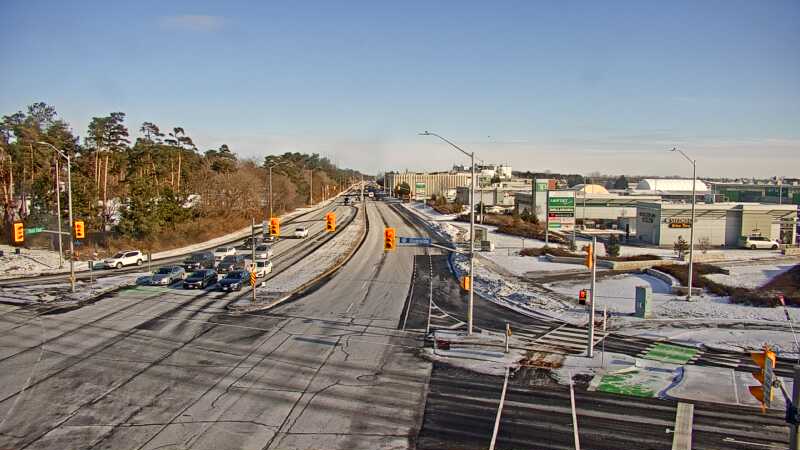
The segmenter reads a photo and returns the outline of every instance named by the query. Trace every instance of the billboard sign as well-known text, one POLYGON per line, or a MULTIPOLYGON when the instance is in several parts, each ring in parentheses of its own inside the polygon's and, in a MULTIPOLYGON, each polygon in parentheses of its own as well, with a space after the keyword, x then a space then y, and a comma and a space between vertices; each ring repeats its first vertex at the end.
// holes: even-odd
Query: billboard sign
POLYGON ((415 189, 414 193, 415 195, 415 199, 420 200, 422 200, 426 198, 426 183, 424 182, 416 182, 415 185, 415 189))
POLYGON ((549 229, 567 231, 571 231, 575 225, 575 191, 550 191, 547 200, 547 225, 549 229))

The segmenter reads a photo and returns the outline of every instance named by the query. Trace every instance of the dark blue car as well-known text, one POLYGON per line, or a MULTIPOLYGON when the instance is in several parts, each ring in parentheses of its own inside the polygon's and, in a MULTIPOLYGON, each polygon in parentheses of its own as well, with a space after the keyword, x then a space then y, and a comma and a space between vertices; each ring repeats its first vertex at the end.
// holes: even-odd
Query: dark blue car
POLYGON ((183 285, 184 289, 190 289, 195 288, 202 289, 210 285, 213 285, 217 280, 217 274, 215 270, 211 269, 204 269, 193 272, 184 280, 183 285))
POLYGON ((242 270, 237 270, 227 274, 219 283, 220 289, 224 291, 237 291, 241 290, 243 286, 250 286, 250 273, 242 270))

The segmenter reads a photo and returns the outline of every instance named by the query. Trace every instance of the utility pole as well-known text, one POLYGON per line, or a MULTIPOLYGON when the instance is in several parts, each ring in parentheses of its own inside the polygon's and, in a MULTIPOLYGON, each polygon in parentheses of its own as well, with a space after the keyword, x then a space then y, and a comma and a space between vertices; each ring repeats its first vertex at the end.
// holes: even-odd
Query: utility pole
POLYGON ((545 246, 549 246, 549 191, 550 193, 549 188, 546 192, 546 202, 545 227, 545 246))
POLYGON ((309 169, 309 177, 310 181, 309 182, 310 186, 309 195, 309 206, 313 206, 313 169, 309 169))
POLYGON ((62 222, 61 218, 60 197, 59 167, 59 155, 55 153, 54 157, 55 163, 56 204, 57 208, 57 218, 58 226, 57 224, 58 238, 59 260, 59 268, 63 268, 63 253, 62 222))
POLYGON ((468 321, 468 334, 472 336, 473 326, 474 287, 474 264, 475 218, 475 186, 476 182, 475 165, 475 153, 466 151, 447 139, 435 133, 426 131, 418 135, 434 136, 447 143, 465 155, 470 157, 471 163, 470 210, 470 240, 469 244, 470 252, 469 266, 470 288, 468 292, 468 311, 467 315, 468 321))
POLYGON ((70 255, 69 263, 70 267, 70 280, 71 292, 74 293, 75 289, 74 256, 74 227, 72 203, 71 174, 71 157, 60 150, 51 144, 43 141, 39 141, 38 144, 49 146, 51 148, 57 153, 57 155, 66 159, 67 165, 68 202, 68 211, 70 232, 68 233, 70 237, 69 241, 70 255))
MULTIPOLYGON (((256 258, 255 254, 256 250, 255 237, 255 218, 251 218, 251 240, 252 254, 251 252, 252 262, 251 275, 254 275, 256 271, 256 258)), ((255 304, 256 302, 256 298, 257 276, 252 284, 252 303, 255 304)))
POLYGON ((671 151, 677 151, 692 164, 693 172, 692 199, 690 237, 688 283, 687 301, 691 301, 692 296, 693 276, 693 256, 694 244, 695 216, 696 194, 696 184, 697 180, 696 175, 696 161, 688 156, 681 150, 674 147, 671 151))

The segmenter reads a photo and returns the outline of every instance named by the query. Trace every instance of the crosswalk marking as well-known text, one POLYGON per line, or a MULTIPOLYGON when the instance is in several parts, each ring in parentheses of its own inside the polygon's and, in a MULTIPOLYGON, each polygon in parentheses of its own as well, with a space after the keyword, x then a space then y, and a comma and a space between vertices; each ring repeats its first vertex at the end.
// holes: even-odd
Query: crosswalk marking
MULTIPOLYGON (((585 352, 588 338, 588 329, 573 326, 564 324, 546 333, 533 341, 533 344, 538 345, 564 348, 575 353, 585 352)), ((606 337, 607 333, 595 330, 594 343, 596 345, 606 337)))

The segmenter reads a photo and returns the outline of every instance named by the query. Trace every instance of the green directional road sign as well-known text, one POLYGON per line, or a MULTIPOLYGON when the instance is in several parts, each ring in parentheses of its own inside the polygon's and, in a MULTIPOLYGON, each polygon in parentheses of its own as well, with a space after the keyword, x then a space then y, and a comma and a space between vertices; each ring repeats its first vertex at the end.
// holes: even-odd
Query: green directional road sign
POLYGON ((34 234, 36 234, 44 231, 44 228, 42 227, 35 227, 31 228, 27 228, 25 229, 25 233, 29 235, 34 234))

